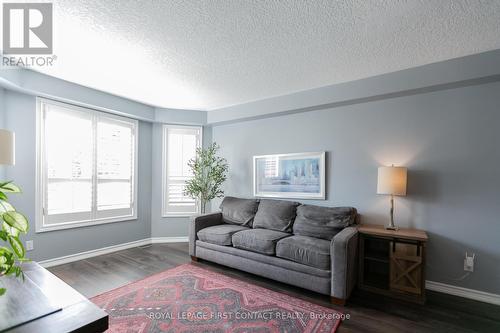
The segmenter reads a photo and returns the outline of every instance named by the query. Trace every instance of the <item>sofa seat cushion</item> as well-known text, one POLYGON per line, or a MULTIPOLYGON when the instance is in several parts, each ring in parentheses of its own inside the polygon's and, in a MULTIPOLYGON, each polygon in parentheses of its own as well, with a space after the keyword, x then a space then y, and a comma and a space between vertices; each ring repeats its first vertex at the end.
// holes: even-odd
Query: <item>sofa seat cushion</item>
POLYGON ((197 234, 198 238, 202 241, 219 245, 230 246, 232 245, 232 237, 234 233, 245 230, 251 230, 247 227, 237 225, 227 224, 223 224, 205 228, 200 230, 197 234))
POLYGON ((256 252, 268 255, 275 255, 275 250, 276 244, 280 239, 292 236, 288 233, 273 230, 261 229, 252 229, 236 232, 232 237, 232 242, 234 247, 242 249, 256 252))
POLYGON ((291 233, 293 224, 296 214, 296 209, 299 203, 290 201, 278 200, 261 199, 253 223, 253 228, 261 228, 286 232, 291 233))
POLYGON ((259 201, 255 199, 244 199, 227 196, 223 200, 220 206, 222 213, 222 218, 225 223, 242 225, 251 227, 256 213, 259 205, 259 201))
POLYGON ((297 235, 306 236, 331 240, 334 236, 345 228, 355 223, 357 212, 355 208, 349 207, 325 207, 310 205, 302 205, 297 208, 297 216, 293 225, 293 234, 297 235))
POLYGON ((234 257, 236 262, 240 258, 244 258, 267 265, 266 270, 273 272, 273 266, 275 266, 302 273, 319 277, 327 278, 331 279, 331 270, 324 270, 309 266, 304 265, 293 261, 273 256, 266 255, 259 253, 240 249, 230 246, 222 246, 197 240, 196 245, 197 249, 203 248, 211 250, 217 253, 228 254, 234 257))
POLYGON ((309 266, 325 270, 329 270, 331 265, 330 262, 330 241, 306 236, 293 236, 279 240, 276 246, 276 256, 309 266))

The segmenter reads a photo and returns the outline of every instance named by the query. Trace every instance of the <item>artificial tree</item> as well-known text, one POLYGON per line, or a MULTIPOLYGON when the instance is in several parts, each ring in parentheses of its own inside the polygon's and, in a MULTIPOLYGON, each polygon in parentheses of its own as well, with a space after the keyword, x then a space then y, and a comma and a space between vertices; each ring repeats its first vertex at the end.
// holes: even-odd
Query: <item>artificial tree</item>
MULTIPOLYGON (((30 260, 25 257, 25 249, 19 237, 21 233, 26 234, 29 228, 28 221, 24 215, 16 211, 14 207, 8 202, 8 198, 6 193, 21 193, 20 188, 10 181, 0 183, 0 214, 2 218, 2 225, 0 231, 0 276, 7 275, 13 275, 24 278, 24 275, 20 263, 30 260)), ((6 293, 6 289, 0 287, 0 296, 6 293)))
POLYGON ((192 198, 197 199, 200 204, 202 214, 206 213, 206 206, 209 201, 215 198, 222 197, 224 193, 221 186, 227 177, 228 165, 226 159, 221 157, 217 156, 217 151, 219 150, 219 146, 215 143, 214 143, 206 148, 198 148, 196 151, 196 157, 190 160, 188 164, 193 174, 193 178, 186 181, 186 185, 184 193, 192 198))

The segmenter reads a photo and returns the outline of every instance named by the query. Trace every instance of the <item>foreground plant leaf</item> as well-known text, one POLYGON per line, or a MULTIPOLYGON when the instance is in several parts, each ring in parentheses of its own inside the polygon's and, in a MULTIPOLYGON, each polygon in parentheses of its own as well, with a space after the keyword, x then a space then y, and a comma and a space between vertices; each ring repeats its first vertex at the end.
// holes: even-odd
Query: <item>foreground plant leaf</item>
POLYGON ((18 237, 9 237, 9 242, 16 255, 20 258, 24 257, 25 253, 25 251, 24 247, 22 243, 19 239, 18 237))
POLYGON ((3 213, 9 211, 15 211, 15 209, 9 202, 0 199, 0 213, 3 213))
MULTIPOLYGON (((19 237, 20 233, 27 233, 29 226, 27 219, 23 214, 16 212, 15 208, 7 201, 8 197, 5 193, 20 193, 21 189, 10 181, 0 183, 0 221, 1 225, 0 232, 0 245, 6 243, 11 246, 0 246, 0 276, 7 275, 13 275, 24 280, 24 274, 22 270, 21 263, 30 260, 25 257, 25 249, 19 237)), ((0 297, 6 293, 6 288, 0 288, 0 297)))
POLYGON ((20 213, 13 211, 9 211, 4 213, 3 214, 2 216, 4 221, 12 227, 17 229, 25 233, 28 231, 29 225, 27 220, 25 216, 20 213))
POLYGON ((16 193, 21 193, 21 189, 16 185, 10 181, 9 182, 5 182, 0 184, 0 190, 5 192, 16 193))
POLYGON ((7 235, 10 235, 16 237, 21 233, 21 231, 17 229, 12 227, 4 221, 2 223, 2 229, 0 232, 0 238, 1 238, 5 241, 7 241, 7 235), (2 232, 6 233, 5 234, 5 240, 2 236, 2 232))

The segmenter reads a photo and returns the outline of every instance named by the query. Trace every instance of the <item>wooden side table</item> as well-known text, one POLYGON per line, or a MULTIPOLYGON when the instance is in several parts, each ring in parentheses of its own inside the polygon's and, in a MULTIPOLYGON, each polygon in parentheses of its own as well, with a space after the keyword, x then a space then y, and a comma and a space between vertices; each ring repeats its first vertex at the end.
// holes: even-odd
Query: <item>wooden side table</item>
POLYGON ((357 228, 360 235, 359 248, 359 272, 358 287, 362 290, 378 293, 388 296, 423 304, 425 300, 425 250, 428 237, 425 231, 413 229, 386 230, 384 226, 363 224, 357 228))
MULTIPOLYGON (((103 332, 107 330, 109 326, 109 317, 107 313, 50 272, 35 262, 23 263, 23 270, 27 279, 30 279, 49 301, 61 310, 55 312, 4 331, 1 333, 29 333, 40 332, 63 333, 71 332, 88 333, 94 333, 103 332)), ((22 311, 29 312, 31 308, 27 307, 26 304, 37 304, 37 299, 21 299, 18 303, 2 304, 13 311, 21 311, 17 307, 25 307, 22 311)), ((29 294, 29 291, 24 292, 14 289, 9 289, 9 284, 7 292, 21 297, 29 294)), ((3 321, 4 312, 0 312, 0 316, 3 321)), ((20 284, 21 288, 28 285, 20 284)))

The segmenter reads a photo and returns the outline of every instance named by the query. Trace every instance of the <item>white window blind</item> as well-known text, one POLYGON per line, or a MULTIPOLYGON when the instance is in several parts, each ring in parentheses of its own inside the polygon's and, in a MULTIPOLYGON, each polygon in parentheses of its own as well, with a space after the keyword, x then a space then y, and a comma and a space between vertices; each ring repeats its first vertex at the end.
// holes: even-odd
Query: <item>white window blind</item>
POLYGON ((187 180, 193 177, 187 162, 196 156, 196 149, 201 146, 201 127, 174 126, 164 125, 163 130, 163 210, 163 216, 184 216, 194 214, 198 212, 198 205, 196 200, 184 195, 185 184, 187 180))
POLYGON ((99 116, 97 124, 97 206, 97 217, 102 218, 112 217, 118 215, 125 216, 130 214, 134 202, 133 189, 134 151, 134 141, 135 124, 114 119, 109 117, 99 116))
POLYGON ((136 218, 136 209, 135 198, 137 121, 130 119, 57 102, 39 99, 38 174, 39 183, 37 196, 39 215, 37 222, 37 231, 43 231, 131 219, 136 218))

